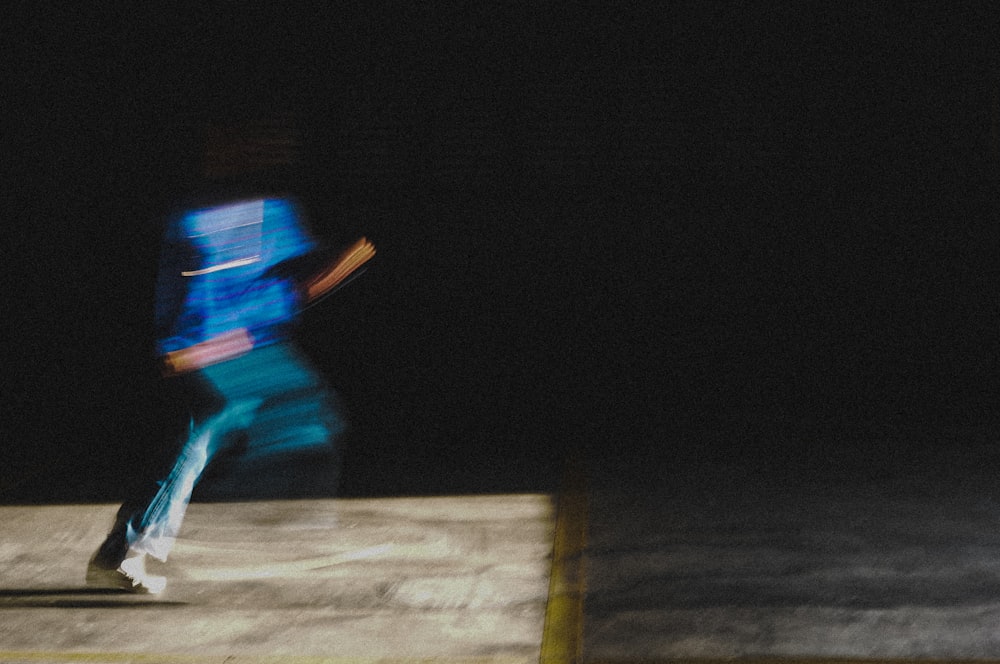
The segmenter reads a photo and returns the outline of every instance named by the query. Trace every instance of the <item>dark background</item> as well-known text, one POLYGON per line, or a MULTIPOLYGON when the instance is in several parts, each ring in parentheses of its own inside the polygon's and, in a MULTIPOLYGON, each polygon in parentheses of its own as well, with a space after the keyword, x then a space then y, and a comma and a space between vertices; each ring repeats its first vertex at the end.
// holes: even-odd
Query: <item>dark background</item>
POLYGON ((11 120, 4 128, 13 173, 6 183, 2 321, 4 360, 3 495, 12 500, 115 499, 172 435, 167 395, 150 356, 152 294, 161 215, 169 211, 197 145, 191 130, 204 117, 241 109, 294 109, 307 125, 307 156, 297 190, 316 234, 333 247, 365 234, 378 246, 377 264, 349 288, 305 314, 298 338, 344 399, 355 427, 344 458, 346 494, 509 491, 551 487, 568 452, 583 449, 595 462, 710 463, 725 456, 815 464, 890 437, 925 452, 938 431, 990 427, 997 421, 997 293, 998 57, 990 47, 998 23, 988 4, 930 9, 881 3, 690 3, 661 3, 649 10, 510 3, 490 7, 267 9, 213 3, 189 12, 14 8, 4 26, 11 120))

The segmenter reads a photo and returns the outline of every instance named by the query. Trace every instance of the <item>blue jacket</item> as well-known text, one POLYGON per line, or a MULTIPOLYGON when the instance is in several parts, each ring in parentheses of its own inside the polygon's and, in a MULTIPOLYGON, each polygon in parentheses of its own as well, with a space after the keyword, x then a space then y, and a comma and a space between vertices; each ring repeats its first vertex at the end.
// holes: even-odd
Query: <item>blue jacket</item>
POLYGON ((266 345, 282 338, 282 327, 293 319, 299 306, 299 296, 294 283, 274 268, 285 261, 302 256, 314 250, 315 244, 303 227, 291 201, 284 199, 246 199, 184 212, 169 223, 164 240, 157 285, 155 317, 158 353, 161 355, 205 341, 226 332, 242 328, 249 330, 256 346, 266 345))

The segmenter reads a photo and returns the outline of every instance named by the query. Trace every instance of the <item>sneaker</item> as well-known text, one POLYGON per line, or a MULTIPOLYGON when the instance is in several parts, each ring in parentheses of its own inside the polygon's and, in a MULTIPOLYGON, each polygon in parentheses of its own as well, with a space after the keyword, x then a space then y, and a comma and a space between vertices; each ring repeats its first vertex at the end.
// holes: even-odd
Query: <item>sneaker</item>
POLYGON ((135 552, 130 550, 124 559, 117 564, 106 564, 97 554, 91 560, 88 566, 86 577, 86 583, 89 587, 98 588, 116 589, 139 594, 160 594, 166 587, 166 577, 147 574, 145 570, 145 554, 135 552))

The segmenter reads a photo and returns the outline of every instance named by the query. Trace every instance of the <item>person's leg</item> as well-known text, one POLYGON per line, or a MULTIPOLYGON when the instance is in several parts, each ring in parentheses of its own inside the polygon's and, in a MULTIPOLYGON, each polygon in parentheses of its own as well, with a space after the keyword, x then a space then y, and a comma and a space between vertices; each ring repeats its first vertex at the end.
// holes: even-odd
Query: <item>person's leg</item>
POLYGON ((230 478, 230 493, 237 496, 288 497, 331 497, 337 494, 340 468, 340 441, 348 426, 334 391, 328 388, 322 377, 291 344, 279 344, 269 349, 268 393, 249 430, 245 452, 236 461, 236 471, 230 478))
POLYGON ((333 449, 335 439, 344 432, 347 426, 334 395, 321 376, 289 342, 261 348, 261 362, 258 366, 251 394, 261 399, 261 406, 257 411, 249 432, 249 438, 245 455, 247 459, 264 459, 297 451, 333 449))
POLYGON ((88 585, 115 587, 138 592, 160 592, 165 584, 165 578, 145 575, 144 558, 147 554, 165 561, 177 535, 193 489, 208 462, 231 439, 234 432, 247 426, 259 401, 226 399, 225 385, 209 379, 208 383, 190 379, 192 389, 200 394, 198 402, 212 406, 198 408, 212 413, 194 422, 193 415, 186 440, 164 480, 158 482, 155 492, 143 498, 126 501, 119 510, 115 524, 88 565, 87 580, 88 585))
POLYGON ((226 401, 222 410, 191 430, 188 440, 179 454, 171 471, 161 484, 159 490, 137 521, 128 521, 126 535, 131 550, 153 556, 162 561, 166 560, 178 533, 195 485, 208 463, 223 446, 228 437, 248 426, 260 402, 248 400, 226 401))
POLYGON ((214 397, 215 411, 193 426, 171 469, 152 497, 143 501, 138 509, 127 503, 120 511, 115 526, 92 560, 88 573, 88 582, 105 585, 108 575, 122 587, 131 582, 134 590, 145 590, 141 586, 158 581, 134 577, 145 573, 141 562, 146 554, 165 561, 177 535, 193 490, 206 467, 215 456, 237 440, 235 434, 248 429, 249 436, 245 456, 252 461, 267 460, 303 452, 322 455, 332 466, 327 488, 332 488, 336 478, 336 452, 333 441, 347 427, 333 403, 333 397, 321 378, 290 344, 275 344, 223 363, 206 367, 197 373, 205 384, 199 389, 214 397), (123 581, 121 564, 138 557, 135 574, 125 569, 123 581))
POLYGON ((321 377, 288 342, 263 347, 241 357, 204 368, 200 373, 223 403, 222 408, 193 429, 173 468, 139 519, 128 521, 126 536, 131 549, 165 561, 177 535, 194 488, 209 462, 221 451, 233 443, 238 432, 248 431, 249 436, 244 456, 251 461, 301 453, 334 457, 333 440, 346 426, 332 403, 332 398, 321 377))

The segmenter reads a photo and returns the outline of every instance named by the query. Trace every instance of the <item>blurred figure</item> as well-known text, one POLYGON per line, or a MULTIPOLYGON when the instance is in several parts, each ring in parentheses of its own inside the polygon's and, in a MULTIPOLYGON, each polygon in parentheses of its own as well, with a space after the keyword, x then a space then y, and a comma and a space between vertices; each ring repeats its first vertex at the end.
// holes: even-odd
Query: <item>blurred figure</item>
POLYGON ((87 565, 87 585, 156 594, 165 588, 166 578, 147 574, 144 561, 148 555, 165 562, 177 536, 192 492, 209 463, 221 455, 259 461, 295 454, 335 455, 334 440, 346 427, 324 382, 289 340, 289 327, 301 309, 347 282, 374 254, 374 247, 363 238, 333 261, 317 261, 317 246, 304 227, 292 201, 285 195, 262 193, 260 184, 275 167, 287 165, 297 154, 294 137, 283 131, 280 123, 218 128, 208 135, 202 172, 213 191, 168 222, 163 241, 156 293, 156 349, 166 377, 181 384, 191 403, 190 428, 169 472, 144 495, 124 503, 109 534, 87 565))

